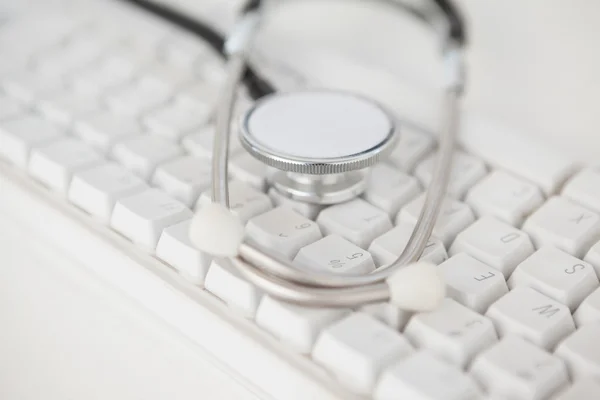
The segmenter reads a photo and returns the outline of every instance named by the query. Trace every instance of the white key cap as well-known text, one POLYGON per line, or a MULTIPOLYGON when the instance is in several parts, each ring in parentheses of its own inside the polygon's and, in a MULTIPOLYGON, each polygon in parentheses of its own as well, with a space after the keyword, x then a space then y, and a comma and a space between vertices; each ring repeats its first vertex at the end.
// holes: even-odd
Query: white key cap
POLYGON ((290 346, 294 350, 306 354, 310 353, 319 334, 323 329, 348 314, 350 310, 337 308, 312 308, 302 307, 292 304, 279 301, 274 299, 269 296, 263 296, 256 315, 256 323, 283 342, 290 346))
POLYGON ((109 56, 93 64, 75 72, 71 78, 73 88, 76 92, 96 95, 100 96, 112 89, 113 89, 128 82, 136 71, 136 68, 130 63, 117 56, 109 56))
POLYGON ((407 356, 414 351, 405 338, 389 327, 365 314, 359 313, 353 313, 342 320, 325 329, 318 338, 312 354, 314 360, 329 369, 339 381, 344 383, 354 391, 366 395, 371 392, 381 372, 392 363, 407 356))
POLYGON ((554 197, 549 200, 525 222, 523 229, 530 235, 534 243, 538 248, 544 245, 551 245, 559 248, 579 258, 583 258, 586 252, 594 243, 600 239, 600 215, 590 211, 562 197, 554 197))
MULTIPOLYGON (((467 204, 446 197, 444 201, 432 234, 441 239, 445 246, 448 248, 458 233, 462 231, 469 225, 475 221, 475 217, 467 204)), ((420 214, 425 196, 421 195, 401 209, 396 219, 396 224, 399 225, 403 223, 414 227, 420 214)))
POLYGON ((405 172, 411 171, 415 165, 429 153, 435 147, 435 142, 432 136, 403 124, 400 127, 400 138, 396 147, 390 155, 388 161, 395 166, 405 172))
POLYGON ((38 108, 46 118, 58 124, 65 125, 70 125, 75 121, 88 115, 100 108, 100 104, 97 98, 93 96, 78 94, 67 91, 62 91, 50 94, 39 101, 38 108))
MULTIPOLYGON (((376 262, 376 266, 380 266, 392 263, 398 258, 406 246, 413 230, 411 225, 401 224, 377 238, 372 242, 368 249, 376 262)), ((438 265, 448 258, 444 246, 438 238, 431 237, 426 246, 420 259, 428 261, 438 265)))
POLYGON ((374 304, 368 304, 361 306, 359 310, 386 324, 396 331, 402 331, 412 315, 412 313, 401 309, 390 303, 376 303, 374 304))
POLYGON ((108 224, 115 204, 117 200, 148 189, 148 186, 139 178, 121 166, 115 163, 107 163, 96 167, 75 173, 69 188, 68 197, 71 202, 97 218, 104 223, 108 224))
MULTIPOLYGON (((197 156, 205 157, 211 159, 212 157, 215 129, 214 125, 206 125, 196 130, 195 133, 185 136, 182 140, 183 147, 190 153, 197 156)), ((230 157, 232 158, 244 151, 236 135, 232 135, 229 145, 230 145, 230 157)))
POLYGON ((254 318, 261 300, 262 293, 259 289, 247 281, 234 269, 225 264, 221 264, 218 260, 213 260, 206 276, 205 283, 205 288, 225 302, 230 308, 248 318, 254 318))
POLYGON ((556 392, 562 387, 568 384, 568 377, 565 365, 559 358, 553 356, 520 338, 513 336, 509 336, 477 357, 471 367, 471 373, 479 382, 483 384, 490 395, 494 398, 502 398, 520 400, 542 400, 556 392))
POLYGON ((180 67, 181 68, 189 68, 196 60, 210 52, 210 50, 206 44, 198 40, 194 37, 190 35, 185 35, 181 32, 177 32, 169 35, 162 41, 158 48, 159 56, 168 64, 180 67))
POLYGON ((179 102, 172 101, 155 109, 145 115, 142 119, 144 125, 148 128, 150 132, 161 136, 173 141, 178 141, 187 134, 198 128, 207 122, 209 115, 185 105, 179 102))
POLYGON ((364 198, 370 203, 388 213, 389 217, 395 217, 400 208, 419 195, 421 191, 418 183, 416 179, 402 172, 391 166, 384 164, 379 164, 372 168, 368 187, 364 194, 364 198))
POLYGON ((131 138, 120 142, 115 145, 112 152, 113 157, 119 162, 137 175, 146 180, 150 179, 156 167, 161 163, 166 162, 179 156, 182 152, 180 148, 168 140, 153 136, 147 135, 142 135, 137 137, 131 138))
POLYGON ((596 399, 600 398, 600 381, 592 378, 585 378, 577 381, 565 391, 560 393, 557 397, 553 398, 553 400, 573 400, 596 399))
POLYGON ((29 105, 33 104, 39 99, 48 94, 64 90, 64 83, 58 79, 46 76, 30 71, 23 71, 7 77, 3 77, 2 83, 2 87, 7 94, 29 105))
POLYGON ((431 350, 441 358, 461 367, 465 367, 475 355, 497 341, 497 336, 492 322, 487 318, 465 307, 451 299, 445 299, 443 303, 434 311, 426 313, 417 314, 411 318, 404 332, 408 339, 419 347, 431 350))
POLYGON ((392 224, 386 213, 372 205, 361 199, 355 199, 348 202, 335 205, 325 209, 318 216, 317 221, 323 230, 324 234, 337 234, 343 237, 362 248, 367 248, 374 239, 392 228, 392 224))
MULTIPOLYGON (((478 181, 486 175, 487 171, 483 162, 475 157, 462 152, 458 152, 454 155, 451 175, 447 191, 448 195, 458 199, 462 199, 467 191, 478 181)), ((415 170, 415 174, 419 179, 421 183, 424 187, 428 187, 432 179, 434 168, 437 161, 437 154, 432 154, 419 164, 415 170)))
POLYGON ((16 116, 24 112, 24 107, 19 103, 15 100, 0 94, 0 120, 5 120, 16 116))
POLYGON ((106 98, 107 103, 111 110, 117 113, 134 116, 139 116, 144 113, 165 103, 170 99, 172 93, 161 87, 154 87, 150 85, 128 84, 115 89, 108 94, 106 98))
POLYGON ((471 116, 463 121, 460 139, 466 150, 475 155, 480 157, 489 164, 506 170, 530 181, 537 185, 548 195, 555 193, 560 186, 575 170, 576 164, 562 152, 548 147, 525 132, 520 132, 500 126, 482 118, 471 116))
POLYGON ((80 120, 75 122, 73 129, 78 136, 96 149, 104 154, 109 154, 115 144, 119 142, 141 134, 142 132, 139 124, 136 119, 127 116, 115 114, 105 111, 101 111, 84 117, 80 120))
POLYGON ((36 179, 52 189, 62 194, 66 195, 74 173, 104 162, 103 158, 86 144, 77 140, 69 138, 32 150, 28 168, 29 173, 36 179))
POLYGON ((324 206, 320 205, 296 200, 286 197, 282 194, 275 188, 269 188, 268 194, 272 201, 275 206, 285 206, 292 209, 305 217, 309 219, 314 220, 318 215, 324 208, 324 206))
POLYGON ((211 256, 196 249, 189 239, 189 233, 190 219, 164 229, 161 235, 156 248, 156 256, 160 259, 173 267, 183 276, 191 282, 197 285, 203 285, 212 260, 211 256))
POLYGON ((525 218, 528 216, 544 202, 544 198, 541 192, 534 184, 514 176, 503 171, 496 170, 487 176, 473 187, 468 193, 465 200, 473 209, 478 216, 493 216, 514 226, 521 226, 525 218))
POLYGON ((233 179, 240 180, 261 191, 265 191, 267 184, 266 178, 268 173, 268 166, 247 153, 242 153, 232 158, 229 167, 229 172, 233 179))
POLYGON ((444 278, 446 285, 447 295, 458 302, 480 313, 484 313, 490 305, 508 292, 508 288, 503 275, 489 266, 464 253, 458 253, 439 265, 439 270, 444 278))
POLYGON ((470 226, 462 232, 458 234, 449 251, 450 255, 454 255, 462 252, 466 253, 501 272, 507 279, 518 264, 524 260, 534 252, 534 248, 527 234, 503 222, 499 221, 492 217, 483 217, 470 226))
POLYGON ((521 287, 512 290, 495 303, 489 307, 486 316, 492 319, 501 338, 510 334, 516 334, 541 347, 552 349, 563 338, 575 330, 574 322, 567 307, 543 295, 531 288, 521 287))
MULTIPOLYGON (((240 181, 229 181, 230 210, 235 214, 245 223, 253 217, 264 213, 272 208, 270 198, 264 194, 240 181)), ((197 203, 196 208, 200 207, 211 202, 211 191, 209 190, 202 193, 197 203)))
POLYGON ((153 176, 152 184, 163 190, 174 198, 180 201, 189 207, 193 206, 202 192, 209 188, 211 181, 211 167, 209 162, 205 159, 189 156, 185 156, 158 166, 153 176))
POLYGON ((573 316, 577 326, 579 327, 589 323, 600 323, 600 288, 598 288, 586 297, 576 311, 573 316))
POLYGON ((298 252, 303 247, 318 240, 322 237, 320 229, 316 223, 305 218, 287 207, 278 207, 263 214, 250 219, 246 227, 246 241, 260 248, 269 253, 278 255, 291 260, 298 252))
POLYGON ((31 149, 46 144, 63 137, 64 132, 53 124, 33 114, 24 114, 16 118, 1 122, 0 125, 0 156, 20 167, 25 168, 29 160, 31 149))
POLYGON ((600 241, 597 243, 589 250, 584 259, 587 263, 588 262, 594 266, 596 271, 597 275, 600 276, 600 241))
POLYGON ((375 269, 375 265, 370 254, 366 251, 337 235, 329 235, 301 249, 295 257, 293 262, 297 267, 301 269, 305 268, 312 271, 344 274, 366 274, 371 272, 375 269))
POLYGON ((542 247, 518 266, 511 276, 508 282, 510 288, 525 286, 531 287, 543 294, 566 305, 572 312, 576 309, 586 296, 599 286, 599 282, 592 266, 562 251, 552 247, 542 247))
POLYGON ((210 114, 214 110, 219 98, 222 93, 222 86, 203 82, 201 82, 192 86, 186 90, 182 91, 177 94, 177 99, 183 102, 193 108, 199 110, 203 113, 210 114))
POLYGON ((580 328, 561 343, 556 350, 556 354, 565 360, 571 375, 575 380, 593 376, 596 380, 600 379, 600 348, 598 345, 598 339, 600 336, 600 323, 590 323, 580 328))
POLYGON ((474 380, 459 369, 437 358, 428 351, 420 351, 395 364, 383 372, 382 376, 377 385, 374 394, 374 400, 397 400, 401 399, 420 400, 479 400, 483 397, 474 380))
POLYGON ((135 243, 153 251, 156 246, 162 232, 164 228, 178 223, 192 217, 192 212, 181 203, 171 198, 159 190, 155 189, 150 189, 143 192, 118 200, 115 206, 110 223, 111 227, 135 243))
POLYGON ((572 178, 565 186, 562 192, 562 195, 586 207, 595 212, 600 213, 600 170, 591 168, 588 168, 581 171, 572 178))
POLYGON ((166 93, 170 91, 174 91, 190 84, 194 76, 184 69, 169 66, 162 63, 153 63, 142 69, 136 78, 136 83, 141 86, 150 87, 154 90, 166 93))

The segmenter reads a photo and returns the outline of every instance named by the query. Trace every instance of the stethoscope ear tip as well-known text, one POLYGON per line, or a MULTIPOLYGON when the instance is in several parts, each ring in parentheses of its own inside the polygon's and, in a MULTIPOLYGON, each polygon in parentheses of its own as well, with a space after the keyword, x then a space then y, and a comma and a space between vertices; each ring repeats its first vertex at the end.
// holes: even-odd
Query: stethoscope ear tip
POLYGON ((436 265, 426 262, 419 262, 405 266, 400 269, 388 278, 386 282, 389 288, 390 302, 401 309, 409 311, 417 311, 421 312, 434 310, 440 305, 444 298, 446 293, 445 283, 440 274, 436 265))
POLYGON ((217 203, 210 203, 200 208, 193 217, 190 225, 189 234, 189 239, 194 246, 201 251, 215 257, 234 257, 238 255, 238 251, 244 237, 244 226, 239 218, 224 206, 217 203))

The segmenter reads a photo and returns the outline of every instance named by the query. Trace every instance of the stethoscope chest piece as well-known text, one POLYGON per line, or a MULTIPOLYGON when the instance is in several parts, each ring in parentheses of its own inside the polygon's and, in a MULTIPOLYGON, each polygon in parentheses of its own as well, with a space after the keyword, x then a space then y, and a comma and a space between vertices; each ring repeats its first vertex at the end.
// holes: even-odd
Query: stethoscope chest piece
POLYGON ((258 101, 244 115, 240 131, 240 140, 245 149, 254 157, 275 169, 270 178, 272 186, 287 197, 306 202, 321 204, 334 204, 352 199, 364 191, 367 183, 367 168, 377 163, 389 154, 396 142, 396 131, 392 118, 375 102, 353 94, 333 91, 306 91, 308 92, 283 93, 267 96, 258 101))

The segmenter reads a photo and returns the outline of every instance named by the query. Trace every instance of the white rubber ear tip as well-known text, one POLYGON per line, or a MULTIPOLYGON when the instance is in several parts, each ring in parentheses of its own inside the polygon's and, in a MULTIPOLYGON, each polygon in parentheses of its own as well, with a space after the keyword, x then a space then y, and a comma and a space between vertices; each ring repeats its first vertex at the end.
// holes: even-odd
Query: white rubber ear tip
POLYGON ((192 220, 189 231, 189 238, 193 245, 200 250, 216 257, 235 257, 238 253, 238 249, 243 240, 244 232, 244 227, 240 219, 233 214, 224 206, 216 203, 211 203, 202 207, 197 211, 192 220))
POLYGON ((418 262, 407 266, 399 270, 386 280, 389 287, 391 303, 402 309, 412 311, 429 311, 437 308, 445 296, 445 284, 435 265, 427 262, 418 262))

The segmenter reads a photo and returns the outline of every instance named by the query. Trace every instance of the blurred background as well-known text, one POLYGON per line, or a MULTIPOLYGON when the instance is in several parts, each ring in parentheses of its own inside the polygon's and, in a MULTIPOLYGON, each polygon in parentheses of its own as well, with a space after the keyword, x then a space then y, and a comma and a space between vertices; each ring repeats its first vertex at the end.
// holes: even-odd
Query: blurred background
MULTIPOLYGON (((598 94, 600 90, 600 24, 600 2, 593 0, 455 0, 468 19, 470 40, 468 53, 469 81, 465 104, 466 108, 555 143, 573 156, 600 165, 600 119, 598 94)), ((263 31, 257 47, 260 59, 276 69, 292 68, 312 80, 328 86, 344 87, 367 92, 383 101, 403 116, 428 126, 435 126, 437 115, 435 97, 440 68, 435 37, 417 21, 380 1, 330 0, 271 0, 272 3, 288 3, 274 9, 263 31)), ((160 0, 188 11, 201 18, 212 21, 224 30, 231 26, 240 0, 160 0)))

